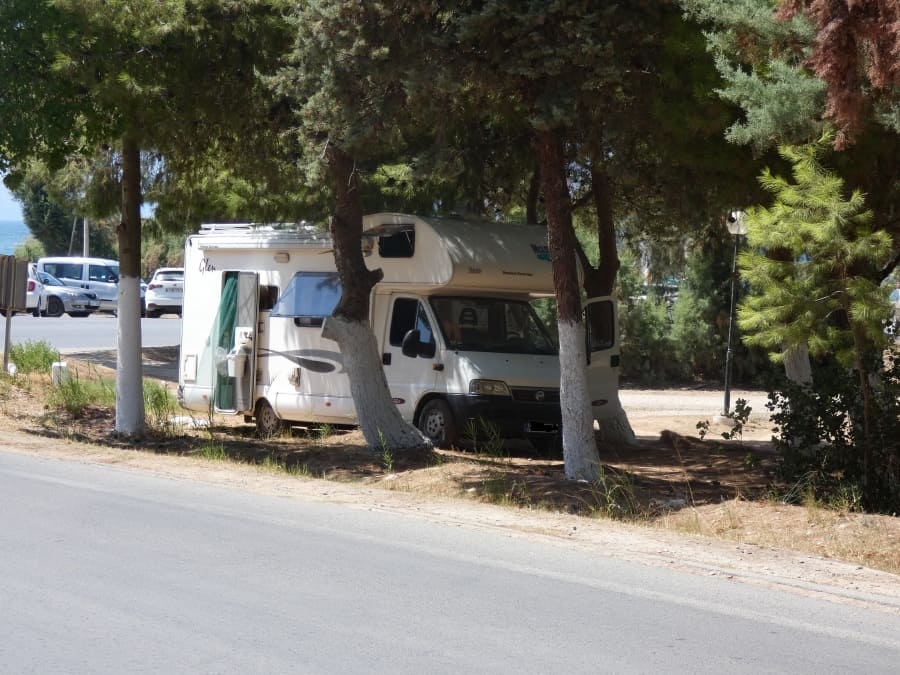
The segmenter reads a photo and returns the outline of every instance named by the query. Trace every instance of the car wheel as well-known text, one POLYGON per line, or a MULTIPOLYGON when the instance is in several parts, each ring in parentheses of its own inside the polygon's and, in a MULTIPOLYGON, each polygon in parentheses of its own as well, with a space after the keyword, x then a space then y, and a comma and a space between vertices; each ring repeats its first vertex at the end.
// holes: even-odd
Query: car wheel
POLYGON ((433 399, 426 404, 422 410, 418 422, 418 429, 437 447, 449 447, 458 443, 460 432, 448 403, 442 399, 433 399))
POLYGON ((32 312, 32 316, 36 317, 40 317, 42 315, 38 308, 36 306, 35 308, 32 312))
POLYGON ((57 296, 50 296, 47 300, 46 316, 53 317, 59 317, 63 315, 65 310, 63 302, 57 296))
POLYGON ((271 405, 266 399, 261 399, 257 404, 255 414, 257 435, 262 438, 271 438, 279 435, 289 426, 286 422, 278 417, 271 405))

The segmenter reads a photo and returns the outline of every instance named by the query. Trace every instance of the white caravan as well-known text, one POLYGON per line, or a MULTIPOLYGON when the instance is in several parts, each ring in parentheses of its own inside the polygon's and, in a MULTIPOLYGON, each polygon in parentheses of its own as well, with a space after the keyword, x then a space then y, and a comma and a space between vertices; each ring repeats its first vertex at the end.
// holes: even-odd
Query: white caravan
MULTIPOLYGON (((384 276, 371 293, 370 316, 392 397, 402 414, 439 445, 450 445, 465 437, 497 432, 504 437, 527 437, 539 447, 558 437, 561 414, 559 400, 560 375, 557 346, 530 301, 554 294, 546 231, 543 227, 439 219, 388 213, 365 216, 362 246, 368 268, 382 268, 384 276)), ((178 394, 182 406, 193 411, 242 414, 267 435, 290 423, 351 425, 357 420, 338 343, 322 338, 322 324, 333 311, 342 293, 329 238, 312 226, 205 225, 186 241, 183 317, 178 394)), ((595 418, 606 419, 616 414, 619 361, 614 303, 608 298, 594 298, 586 303, 590 392, 595 418)))

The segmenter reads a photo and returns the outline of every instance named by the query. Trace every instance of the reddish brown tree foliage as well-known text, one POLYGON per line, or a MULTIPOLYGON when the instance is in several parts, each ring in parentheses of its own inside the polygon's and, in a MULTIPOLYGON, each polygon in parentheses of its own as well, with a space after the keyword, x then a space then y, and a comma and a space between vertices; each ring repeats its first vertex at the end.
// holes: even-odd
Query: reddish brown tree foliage
POLYGON ((879 98, 895 96, 900 85, 900 0, 782 0, 779 12, 781 18, 789 19, 800 13, 805 13, 813 22, 817 30, 815 48, 809 60, 810 67, 828 86, 826 115, 839 127, 834 145, 839 149, 851 143, 862 126, 868 107, 879 98))

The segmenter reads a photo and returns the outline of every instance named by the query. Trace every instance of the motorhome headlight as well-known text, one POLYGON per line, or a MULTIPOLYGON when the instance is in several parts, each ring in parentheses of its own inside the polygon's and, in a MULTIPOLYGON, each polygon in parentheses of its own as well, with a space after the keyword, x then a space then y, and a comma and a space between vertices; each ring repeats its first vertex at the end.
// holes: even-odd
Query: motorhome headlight
POLYGON ((476 379, 469 382, 469 394, 474 395, 501 396, 509 397, 511 394, 508 386, 505 382, 496 380, 476 379))

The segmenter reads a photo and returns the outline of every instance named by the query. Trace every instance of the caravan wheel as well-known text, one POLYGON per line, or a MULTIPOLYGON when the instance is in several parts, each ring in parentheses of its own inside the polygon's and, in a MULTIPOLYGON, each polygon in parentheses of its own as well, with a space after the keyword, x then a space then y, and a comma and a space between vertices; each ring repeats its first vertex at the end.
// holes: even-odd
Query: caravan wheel
POLYGON ((425 404, 418 421, 418 427, 422 433, 432 441, 436 447, 446 448, 456 444, 459 440, 460 434, 449 405, 442 399, 434 399, 425 404))
POLYGON ((261 398, 257 405, 255 414, 257 435, 263 438, 269 438, 279 436, 288 426, 285 421, 278 417, 274 410, 267 400, 261 398))

